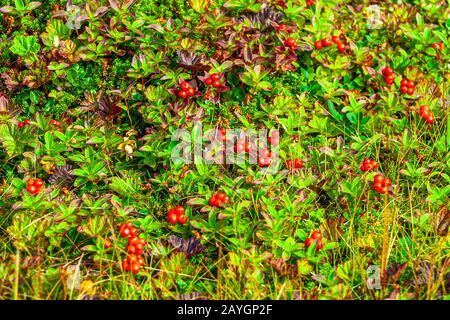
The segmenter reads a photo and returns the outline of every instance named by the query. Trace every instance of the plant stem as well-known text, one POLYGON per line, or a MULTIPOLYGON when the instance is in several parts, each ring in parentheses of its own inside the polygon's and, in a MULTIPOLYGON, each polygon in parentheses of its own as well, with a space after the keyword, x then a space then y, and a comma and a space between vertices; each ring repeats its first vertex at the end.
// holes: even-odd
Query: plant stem
POLYGON ((18 296, 19 288, 19 280, 20 254, 20 249, 17 249, 16 253, 15 262, 15 272, 14 291, 14 300, 19 300, 19 294, 18 296))

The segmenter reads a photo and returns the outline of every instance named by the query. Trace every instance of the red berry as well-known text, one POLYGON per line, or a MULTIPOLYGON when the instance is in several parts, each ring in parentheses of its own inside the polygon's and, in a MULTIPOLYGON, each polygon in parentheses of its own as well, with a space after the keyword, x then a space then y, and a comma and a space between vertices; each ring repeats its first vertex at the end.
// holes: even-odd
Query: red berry
POLYGON ((285 46, 289 46, 290 47, 294 45, 295 39, 291 38, 289 38, 285 40, 284 43, 285 46))
POLYGON ((336 44, 338 44, 340 41, 339 36, 332 36, 332 42, 336 44))
POLYGON ((42 187, 44 183, 42 179, 36 179, 35 181, 34 179, 33 185, 37 187, 37 188, 41 188, 42 187))
POLYGON ((412 95, 414 92, 414 87, 409 87, 407 90, 407 94, 410 95, 412 95))
POLYGON ((190 84, 188 82, 184 81, 183 80, 180 84, 180 88, 183 90, 186 90, 190 88, 190 84))
POLYGON ((121 237, 125 238, 130 236, 130 229, 128 228, 123 228, 120 232, 121 237))
POLYGON ((407 85, 409 87, 410 87, 414 88, 415 86, 415 84, 413 80, 408 80, 407 85))
POLYGON ((128 239, 128 245, 138 246, 142 246, 142 247, 146 245, 146 241, 144 239, 137 236, 133 236, 128 239))
POLYGON ((344 52, 346 49, 346 45, 340 42, 337 44, 337 48, 339 52, 344 52))
POLYGON ((375 182, 374 185, 374 190, 377 191, 381 189, 383 187, 381 182, 375 182))
POLYGON ((323 40, 322 38, 322 43, 323 47, 327 47, 332 45, 333 42, 332 41, 330 38, 324 38, 323 40))
POLYGON ((386 76, 385 79, 386 82, 391 84, 392 83, 394 82, 395 78, 395 74, 390 74, 386 76))
POLYGON ((34 195, 38 193, 39 192, 39 188, 35 187, 37 186, 32 185, 28 185, 27 187, 27 191, 31 194, 34 195))
POLYGON ((123 270, 127 272, 130 271, 130 265, 128 261, 128 259, 126 259, 122 261, 122 266, 123 270))
POLYGON ((138 265, 143 266, 145 263, 144 258, 142 256, 138 256, 140 257, 137 257, 136 262, 138 265))
POLYGON ((187 89, 187 95, 191 97, 195 95, 195 89, 191 87, 187 89))
POLYGON ((17 126, 20 128, 22 128, 26 125, 22 122, 18 122, 20 123, 17 123, 17 126))
POLYGON ((31 120, 29 119, 27 119, 22 122, 26 125, 30 125, 31 124, 31 120))
POLYGON ((295 169, 301 169, 303 166, 303 161, 300 159, 295 159, 294 161, 294 165, 295 169))
POLYGON ((224 202, 224 200, 226 196, 227 195, 223 192, 219 192, 216 194, 216 198, 221 202, 224 202))
POLYGON ((374 176, 374 183, 382 183, 384 179, 382 174, 378 174, 374 176))
POLYGON ((400 92, 404 94, 408 93, 409 88, 405 86, 401 86, 400 88, 400 92))
POLYGON ((215 73, 211 75, 211 79, 212 81, 216 81, 220 80, 220 75, 217 73, 215 73))
POLYGON ((128 245, 126 248, 127 253, 132 254, 136 254, 136 249, 134 245, 128 245))
POLYGON ((391 80, 395 79, 395 75, 394 73, 390 73, 386 75, 385 78, 387 80, 391 80))
POLYGON ((433 114, 428 114, 426 118, 425 116, 425 120, 428 124, 432 124, 434 122, 434 118, 433 114))
POLYGON ((383 76, 387 77, 388 75, 393 74, 393 70, 392 69, 388 67, 384 67, 382 70, 382 72, 383 76))
POLYGON ((222 207, 222 201, 220 200, 216 197, 214 204, 215 207, 220 208, 222 207))
POLYGON ((322 236, 320 231, 319 230, 315 230, 311 235, 311 238, 315 240, 319 240, 322 239, 322 236))
POLYGON ((428 113, 430 111, 428 106, 424 105, 422 105, 419 110, 419 115, 421 115, 421 116, 426 112, 428 113))
POLYGON ((133 274, 137 274, 140 271, 141 267, 139 264, 135 263, 131 265, 131 271, 133 274))
POLYGON ((185 212, 185 210, 182 206, 178 205, 175 209, 175 214, 180 215, 180 214, 184 214, 185 212))
POLYGON ((178 96, 183 99, 186 99, 188 95, 187 91, 183 90, 182 90, 178 92, 178 96))
POLYGON ((246 153, 250 153, 252 148, 251 147, 250 143, 246 142, 244 145, 244 149, 246 153))
POLYGON ((287 28, 285 24, 280 24, 277 28, 278 31, 285 31, 287 28))
POLYGON ((138 255, 142 255, 144 252, 144 245, 143 245, 139 243, 135 245, 134 244, 135 252, 138 255))
POLYGON ((322 241, 318 240, 317 242, 316 251, 318 251, 322 249, 323 249, 324 245, 323 245, 322 241))
POLYGON ((211 206, 215 206, 216 202, 216 200, 217 200, 215 195, 214 195, 210 197, 209 201, 209 205, 211 206))
POLYGON ((293 167, 293 160, 287 160, 286 162, 286 166, 288 169, 292 169, 293 167))
POLYGON ((109 239, 105 239, 104 244, 104 248, 105 248, 107 249, 112 247, 112 244, 110 240, 109 239))
POLYGON ((133 245, 137 244, 140 238, 137 236, 131 236, 133 237, 129 237, 128 240, 128 245, 133 245))
POLYGON ((179 216, 178 214, 177 221, 181 224, 185 224, 187 221, 187 216, 184 214, 180 214, 179 216))
POLYGON ((258 160, 258 165, 261 167, 265 167, 269 165, 269 162, 267 158, 265 157, 260 157, 258 160))
POLYGON ((138 229, 133 226, 132 226, 129 228, 130 236, 136 236, 138 232, 138 229))
POLYGON ((371 164, 372 168, 376 168, 374 169, 378 168, 378 163, 374 160, 370 160, 370 166, 371 164))
POLYGON ((174 225, 175 224, 177 223, 177 218, 178 216, 174 213, 169 213, 167 219, 169 223, 174 225))
POLYGON ((387 187, 391 186, 391 180, 390 178, 386 178, 385 180, 384 178, 383 184, 386 188, 387 187))
POLYGON ((305 241, 305 246, 308 247, 312 244, 313 239, 309 238, 308 237, 305 241))
POLYGON ((205 79, 205 84, 209 86, 210 85, 212 84, 213 80, 212 81, 211 77, 209 77, 205 79))
POLYGON ((214 81, 213 81, 212 85, 214 88, 218 88, 222 86, 221 82, 218 80, 214 81))
POLYGON ((318 40, 320 41, 316 41, 314 44, 315 48, 318 50, 319 50, 323 47, 322 42, 323 41, 318 40))

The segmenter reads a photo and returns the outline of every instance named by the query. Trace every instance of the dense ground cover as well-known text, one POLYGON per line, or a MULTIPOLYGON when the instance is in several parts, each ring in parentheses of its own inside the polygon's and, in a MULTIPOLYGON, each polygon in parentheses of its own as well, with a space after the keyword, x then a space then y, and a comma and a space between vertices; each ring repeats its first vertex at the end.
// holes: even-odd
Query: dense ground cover
MULTIPOLYGON (((43 1, 0 0, 0 265, 0 298, 10 299, 450 299, 450 187, 449 46, 450 11, 445 1, 231 0, 135 0, 43 1), (268 140, 257 160, 249 158, 238 163, 212 163, 200 158, 193 162, 175 161, 174 155, 182 143, 176 135, 197 139, 201 136, 201 131, 215 130, 203 143, 208 158, 223 154, 222 142, 233 141, 232 130, 268 130, 268 140)), ((254 140, 240 140, 226 154, 255 154, 258 149, 254 140)))

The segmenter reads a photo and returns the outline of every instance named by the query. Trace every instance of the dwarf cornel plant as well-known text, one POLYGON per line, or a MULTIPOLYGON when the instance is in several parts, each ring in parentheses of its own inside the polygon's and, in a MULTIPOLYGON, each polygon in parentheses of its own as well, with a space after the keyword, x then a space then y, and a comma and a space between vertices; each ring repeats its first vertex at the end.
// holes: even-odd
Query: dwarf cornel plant
POLYGON ((449 50, 450 10, 444 0, 384 1, 383 2, 336 0, 218 0, 162 1, 126 0, 20 1, 0 0, 0 223, 0 298, 5 299, 314 299, 450 299, 450 183, 449 50), (234 134, 238 132, 265 132, 258 139, 234 134), (224 153, 242 161, 223 161, 224 153))

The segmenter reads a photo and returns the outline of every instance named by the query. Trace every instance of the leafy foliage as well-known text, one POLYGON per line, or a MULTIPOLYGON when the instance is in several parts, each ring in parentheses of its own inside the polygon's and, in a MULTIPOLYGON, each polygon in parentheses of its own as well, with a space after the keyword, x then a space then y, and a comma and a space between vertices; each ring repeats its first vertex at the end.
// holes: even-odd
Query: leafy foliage
POLYGON ((448 299, 450 270, 449 213, 450 174, 449 57, 450 9, 439 1, 389 1, 379 5, 380 28, 373 27, 368 19, 369 1, 302 1, 222 0, 110 0, 37 2, 0 0, 0 192, 0 295, 5 298, 108 299, 133 298, 244 299, 448 299), (203 132, 222 132, 216 129, 280 130, 279 143, 271 145, 279 156, 269 171, 253 163, 216 164, 213 157, 222 154, 202 140, 209 161, 180 163, 171 159, 180 144, 174 138, 182 128, 188 131, 187 138, 200 137, 199 122, 203 132), (137 275, 124 272, 120 263, 126 254, 126 240, 119 237, 119 224, 132 221, 148 244, 144 252, 145 265, 137 275), (186 209, 187 224, 167 223, 167 211, 180 205, 186 209), (393 181, 385 195, 374 191, 374 179, 379 172, 393 181), (231 199, 223 208, 209 206, 209 198, 221 190, 231 199), (72 276, 75 260, 82 274, 80 288, 69 288, 65 279, 72 276), (312 230, 321 230, 323 247, 304 245, 312 230), (36 195, 27 191, 29 178, 43 178, 45 185, 36 195), (399 93, 403 79, 415 81, 415 92, 410 95, 399 93), (418 112, 423 104, 434 114, 434 123, 427 124, 418 112), (388 65, 397 74, 391 86, 387 84, 381 70, 388 65), (375 170, 360 170, 360 165, 367 157, 379 163, 375 170), (322 48, 322 40, 334 36, 345 46, 341 51, 336 44, 322 48), (185 81, 195 91, 191 97, 179 96, 185 81), (370 270, 379 270, 379 288, 367 286, 377 275, 370 270), (287 164, 296 158, 303 161, 298 168, 287 164), (216 74, 218 83, 208 81, 216 74))

